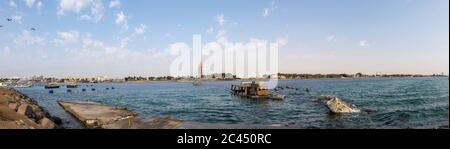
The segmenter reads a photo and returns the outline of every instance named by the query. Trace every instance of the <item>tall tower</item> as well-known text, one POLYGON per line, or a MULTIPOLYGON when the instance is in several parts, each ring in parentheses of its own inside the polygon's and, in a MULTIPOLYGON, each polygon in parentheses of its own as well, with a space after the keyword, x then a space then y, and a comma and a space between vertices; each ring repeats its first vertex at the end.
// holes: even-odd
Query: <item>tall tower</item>
POLYGON ((205 77, 203 75, 203 69, 202 62, 200 62, 199 67, 199 72, 200 78, 201 78, 205 77))

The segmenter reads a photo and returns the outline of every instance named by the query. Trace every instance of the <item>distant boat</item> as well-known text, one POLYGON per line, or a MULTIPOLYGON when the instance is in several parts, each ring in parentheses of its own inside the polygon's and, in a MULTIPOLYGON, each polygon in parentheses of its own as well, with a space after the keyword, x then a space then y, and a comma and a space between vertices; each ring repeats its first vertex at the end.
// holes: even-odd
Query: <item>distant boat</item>
POLYGON ((50 83, 44 86, 45 90, 46 89, 59 88, 60 86, 56 83, 50 83))
POLYGON ((69 83, 65 86, 68 88, 77 88, 78 86, 78 84, 74 83, 69 83))
POLYGON ((28 88, 33 86, 33 84, 29 83, 25 84, 18 84, 13 87, 15 88, 28 88))
POLYGON ((7 87, 8 85, 8 84, 1 82, 0 83, 0 87, 7 87))

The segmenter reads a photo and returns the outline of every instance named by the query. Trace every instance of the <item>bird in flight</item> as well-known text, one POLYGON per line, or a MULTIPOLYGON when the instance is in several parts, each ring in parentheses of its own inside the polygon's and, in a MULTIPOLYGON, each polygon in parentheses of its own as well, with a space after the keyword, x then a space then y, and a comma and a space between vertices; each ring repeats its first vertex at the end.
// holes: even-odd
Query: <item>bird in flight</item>
POLYGON ((4 27, 2 26, 4 25, 0 25, 0 28, 4 27))
POLYGON ((35 31, 37 29, 33 28, 30 28, 31 31, 35 31))
POLYGON ((10 22, 14 19, 11 18, 7 18, 6 20, 10 22))

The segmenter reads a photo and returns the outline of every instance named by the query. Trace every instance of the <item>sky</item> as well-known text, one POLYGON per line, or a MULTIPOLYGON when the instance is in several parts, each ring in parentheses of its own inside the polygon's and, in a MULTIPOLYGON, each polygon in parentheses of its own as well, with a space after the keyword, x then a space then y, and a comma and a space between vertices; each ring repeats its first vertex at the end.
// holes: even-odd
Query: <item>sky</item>
POLYGON ((182 0, 47 0, 1 0, 0 5, 0 77, 24 77, 36 75, 59 77, 80 77, 101 76, 120 77, 132 75, 151 76, 169 75, 169 67, 175 56, 169 53, 173 48, 192 45, 192 36, 196 34, 202 35, 203 43, 248 43, 255 39, 282 43, 279 50, 279 71, 289 73, 358 73, 373 74, 377 73, 390 74, 399 73, 420 74, 449 73, 449 0, 273 0, 194 0, 190 1, 182 0))

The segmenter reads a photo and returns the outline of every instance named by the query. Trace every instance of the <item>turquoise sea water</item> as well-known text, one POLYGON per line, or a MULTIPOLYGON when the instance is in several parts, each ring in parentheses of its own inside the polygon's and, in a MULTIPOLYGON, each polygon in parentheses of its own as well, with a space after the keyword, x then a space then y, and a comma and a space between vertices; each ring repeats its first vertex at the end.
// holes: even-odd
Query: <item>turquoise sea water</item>
POLYGON ((36 100, 53 115, 61 117, 68 128, 81 128, 80 124, 63 110, 55 101, 61 100, 76 101, 87 100, 125 107, 143 117, 152 116, 168 116, 192 122, 222 124, 249 125, 279 125, 296 128, 426 128, 448 128, 449 122, 449 78, 363 78, 359 79, 321 79, 299 80, 286 80, 278 82, 280 86, 292 86, 299 90, 280 90, 279 93, 286 95, 285 100, 281 101, 244 99, 231 95, 229 90, 231 84, 238 84, 239 81, 205 82, 200 86, 196 87, 189 83, 134 83, 112 84, 93 84, 93 87, 88 87, 84 84, 68 93, 66 88, 55 89, 53 94, 49 94, 47 90, 42 87, 23 88, 19 90, 36 100), (363 112, 359 114, 340 115, 331 114, 324 105, 315 100, 321 95, 334 95, 358 106, 363 112), (307 87, 311 92, 304 91, 307 87), (87 92, 81 92, 84 87, 87 92), (96 88, 96 91, 91 91, 91 88, 96 88))

